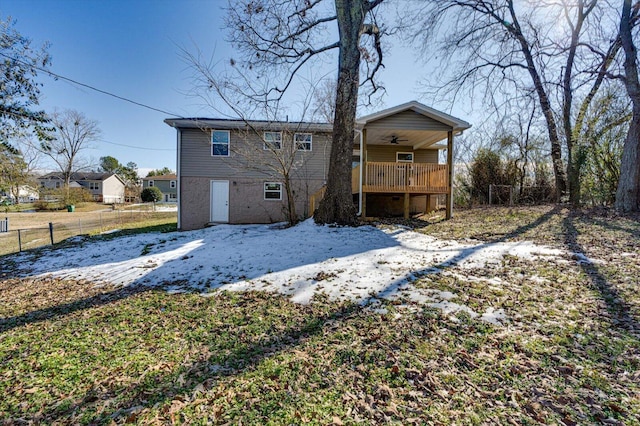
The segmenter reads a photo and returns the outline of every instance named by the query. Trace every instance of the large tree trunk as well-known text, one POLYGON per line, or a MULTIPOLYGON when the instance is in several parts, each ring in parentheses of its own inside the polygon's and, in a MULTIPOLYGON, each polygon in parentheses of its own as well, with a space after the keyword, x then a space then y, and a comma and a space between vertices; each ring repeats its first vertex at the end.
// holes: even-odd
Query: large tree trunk
POLYGON ((284 178, 285 189, 287 200, 287 214, 289 225, 292 226, 298 223, 299 219, 297 215, 295 201, 295 197, 293 191, 291 177, 285 173, 284 178))
POLYGON ((527 65, 527 69, 532 79, 534 86, 541 108, 545 120, 551 146, 551 154, 552 164, 555 180, 556 201, 560 201, 560 197, 566 192, 568 186, 562 159, 562 148, 557 126, 550 100, 545 88, 541 77, 537 69, 529 43, 524 36, 519 24, 515 10, 512 1, 509 1, 509 9, 514 25, 509 27, 510 32, 515 36, 519 43, 527 65))
POLYGON ((335 0, 340 41, 339 58, 339 73, 337 83, 336 104, 327 188, 325 195, 314 218, 317 223, 336 223, 342 225, 350 225, 355 223, 356 208, 353 202, 351 183, 353 144, 359 82, 360 60, 359 41, 361 29, 367 9, 367 2, 362 0, 335 0))
POLYGON ((624 0, 620 26, 620 33, 622 44, 625 54, 625 81, 626 89, 632 102, 633 114, 623 151, 620 173, 620 177, 616 194, 615 209, 622 212, 640 211, 640 82, 638 77, 637 58, 637 50, 632 39, 631 16, 631 0, 624 0))

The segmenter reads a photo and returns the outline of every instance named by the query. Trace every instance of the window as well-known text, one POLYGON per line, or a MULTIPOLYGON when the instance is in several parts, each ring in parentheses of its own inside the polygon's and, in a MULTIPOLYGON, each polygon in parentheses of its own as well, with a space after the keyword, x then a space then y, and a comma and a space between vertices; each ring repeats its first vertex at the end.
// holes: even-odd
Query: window
POLYGON ((282 183, 274 183, 268 182, 264 184, 264 200, 282 200, 282 183))
POLYGON ((55 182, 55 187, 56 189, 61 187, 61 183, 59 182, 55 182))
POLYGON ((307 151, 312 151, 312 133, 295 133, 294 138, 296 150, 307 151))
POLYGON ((263 149, 266 150, 272 149, 275 150, 280 150, 282 147, 282 132, 264 132, 264 142, 263 149))
POLYGON ((396 155, 396 161, 398 162, 409 163, 413 163, 413 153, 409 152, 397 152, 396 155))
POLYGON ((230 132, 226 131, 214 130, 212 133, 212 147, 211 156, 229 156, 230 132))
POLYGON ((153 180, 149 180, 148 182, 148 186, 151 187, 155 186, 154 185, 154 181, 153 180))
POLYGON ((171 180, 170 183, 170 188, 176 188, 176 182, 175 180, 171 180))
POLYGON ((89 185, 89 189, 92 190, 99 190, 99 183, 97 182, 90 182, 89 185))
POLYGON ((177 194, 173 193, 170 193, 169 196, 169 200, 177 200, 177 194))

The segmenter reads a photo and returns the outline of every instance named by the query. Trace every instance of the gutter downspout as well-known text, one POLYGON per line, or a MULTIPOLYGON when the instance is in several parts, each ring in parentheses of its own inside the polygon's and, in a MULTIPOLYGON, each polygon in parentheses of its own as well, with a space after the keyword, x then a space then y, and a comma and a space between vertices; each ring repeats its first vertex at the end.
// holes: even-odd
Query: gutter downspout
POLYGON ((362 161, 363 157, 363 135, 362 130, 354 129, 359 134, 360 140, 360 147, 359 152, 360 150, 359 179, 359 206, 357 216, 362 216, 362 207, 363 197, 362 193, 363 185, 363 165, 362 161))
POLYGON ((178 207, 177 212, 177 230, 181 230, 181 206, 182 202, 180 194, 181 182, 181 130, 178 128, 176 128, 177 134, 177 159, 176 172, 177 176, 176 181, 177 203, 178 207))

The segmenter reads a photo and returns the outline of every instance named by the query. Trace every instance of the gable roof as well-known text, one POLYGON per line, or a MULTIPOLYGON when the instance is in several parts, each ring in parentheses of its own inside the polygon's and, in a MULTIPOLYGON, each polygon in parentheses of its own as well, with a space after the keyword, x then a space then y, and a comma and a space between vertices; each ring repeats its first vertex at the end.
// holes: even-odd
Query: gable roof
MULTIPOLYGON (((112 176, 114 176, 124 184, 124 182, 118 175, 113 173, 97 172, 76 172, 71 174, 70 181, 74 182, 93 181, 102 181, 106 180, 112 176)), ((58 172, 52 172, 38 178, 40 180, 63 180, 62 173, 58 172)))
MULTIPOLYGON (((174 128, 188 128, 236 130, 245 129, 249 127, 266 130, 280 128, 287 126, 295 130, 320 131, 329 132, 333 131, 333 125, 329 123, 251 120, 216 118, 168 118, 163 121, 174 128)), ((470 128, 471 124, 463 120, 425 105, 415 100, 368 115, 356 119, 356 124, 362 128, 368 123, 375 121, 409 110, 416 112, 448 126, 454 131, 462 131, 470 128)))
POLYGON ((145 180, 176 180, 177 178, 176 174, 165 174, 167 175, 148 176, 142 179, 145 180))
POLYGON ((250 120, 214 118, 168 118, 163 121, 170 126, 182 129, 186 128, 203 129, 230 130, 246 130, 252 128, 259 130, 280 130, 285 127, 289 128, 292 131, 305 131, 332 132, 333 126, 328 123, 300 122, 277 121, 257 120, 250 120))
POLYGON ((425 105, 416 101, 410 101, 410 102, 386 109, 360 118, 356 120, 357 125, 362 128, 367 124, 409 110, 423 115, 451 127, 453 131, 462 131, 470 128, 472 125, 465 121, 425 105))

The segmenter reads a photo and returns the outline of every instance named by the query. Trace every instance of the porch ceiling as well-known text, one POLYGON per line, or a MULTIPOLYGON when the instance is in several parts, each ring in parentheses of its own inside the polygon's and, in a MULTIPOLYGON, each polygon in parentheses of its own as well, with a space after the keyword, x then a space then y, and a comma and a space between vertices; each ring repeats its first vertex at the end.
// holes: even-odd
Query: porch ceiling
POLYGON ((367 136, 366 145, 373 145, 400 146, 410 147, 413 149, 424 149, 434 144, 447 138, 447 131, 427 130, 413 130, 391 129, 367 129, 367 136), (390 144, 393 137, 399 139, 397 144, 390 144))

